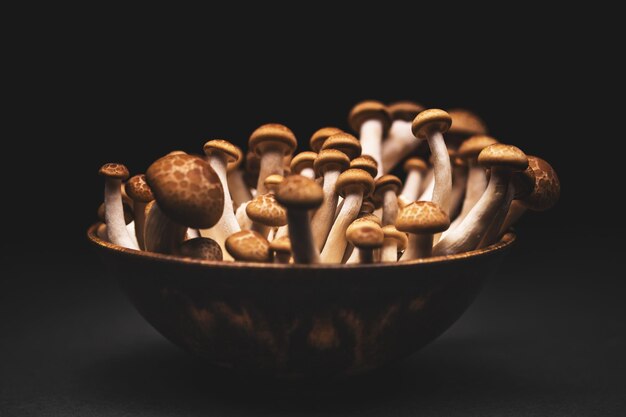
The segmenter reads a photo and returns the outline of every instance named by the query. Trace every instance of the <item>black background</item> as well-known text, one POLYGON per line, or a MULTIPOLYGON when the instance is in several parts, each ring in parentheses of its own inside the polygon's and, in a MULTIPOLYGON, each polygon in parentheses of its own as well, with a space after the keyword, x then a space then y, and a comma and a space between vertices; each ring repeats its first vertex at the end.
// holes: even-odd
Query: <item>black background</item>
POLYGON ((601 101, 611 95, 613 66, 602 62, 604 43, 590 41, 583 32, 553 30, 552 20, 535 16, 520 28, 486 22, 428 27, 394 14, 397 24, 369 31, 360 26, 380 23, 374 17, 349 25, 339 16, 326 16, 316 25, 286 23, 278 17, 239 22, 241 26, 217 27, 217 17, 179 32, 153 21, 154 30, 121 36, 111 22, 85 22, 22 35, 28 47, 18 47, 12 63, 10 124, 16 128, 6 136, 4 158, 16 163, 4 185, 0 336, 0 415, 219 415, 340 413, 348 415, 618 415, 624 411, 625 285, 619 277, 621 243, 615 221, 621 211, 613 196, 618 193, 611 141, 618 139, 611 126, 620 124, 601 101), (250 133, 261 123, 280 122, 292 128, 304 148, 312 131, 327 124, 347 128, 346 115, 354 103, 371 98, 386 102, 410 98, 431 107, 466 107, 481 115, 496 138, 551 161, 561 177, 563 198, 551 212, 526 215, 519 227, 519 241, 506 262, 463 318, 438 340, 400 365, 364 378, 315 386, 236 379, 200 364, 165 341, 137 315, 91 251, 84 235, 102 198, 102 182, 96 172, 104 162, 124 162, 133 173, 143 172, 151 161, 175 148, 199 153, 205 140, 222 137, 244 146, 250 133), (228 35, 242 29, 257 34, 237 43, 228 35), (598 72, 584 72, 580 62, 595 62, 598 72), (295 36, 297 32, 316 33, 311 42, 295 36))

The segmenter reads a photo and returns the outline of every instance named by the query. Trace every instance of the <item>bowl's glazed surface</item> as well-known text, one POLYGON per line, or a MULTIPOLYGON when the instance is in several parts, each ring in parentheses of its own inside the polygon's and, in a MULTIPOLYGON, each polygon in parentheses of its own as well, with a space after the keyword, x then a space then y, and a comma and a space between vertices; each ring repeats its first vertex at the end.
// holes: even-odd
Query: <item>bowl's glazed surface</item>
POLYGON ((505 252, 516 238, 510 233, 498 243, 487 248, 463 254, 402 263, 365 265, 282 265, 202 261, 125 249, 101 240, 95 235, 95 225, 88 230, 88 237, 143 317, 170 341, 217 365, 242 371, 291 378, 355 374, 374 369, 407 356, 434 339, 455 322, 475 298, 485 278, 494 271, 505 252))

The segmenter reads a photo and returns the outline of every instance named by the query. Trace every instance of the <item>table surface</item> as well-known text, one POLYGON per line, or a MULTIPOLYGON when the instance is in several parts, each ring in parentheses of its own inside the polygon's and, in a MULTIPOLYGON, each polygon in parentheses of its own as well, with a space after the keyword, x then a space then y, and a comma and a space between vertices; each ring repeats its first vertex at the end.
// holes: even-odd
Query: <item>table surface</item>
POLYGON ((626 308, 623 299, 624 284, 614 271, 619 261, 618 254, 576 246, 576 235, 536 241, 522 237, 497 276, 492 278, 471 308, 453 327, 432 344, 394 367, 361 378, 316 385, 238 379, 203 365, 162 338, 136 312, 90 251, 83 247, 69 252, 57 245, 45 246, 36 262, 21 255, 3 260, 2 289, 0 293, 0 413, 2 417, 64 415, 97 416, 312 415, 338 414, 346 416, 434 415, 529 416, 623 415, 626 404, 625 327, 626 308))

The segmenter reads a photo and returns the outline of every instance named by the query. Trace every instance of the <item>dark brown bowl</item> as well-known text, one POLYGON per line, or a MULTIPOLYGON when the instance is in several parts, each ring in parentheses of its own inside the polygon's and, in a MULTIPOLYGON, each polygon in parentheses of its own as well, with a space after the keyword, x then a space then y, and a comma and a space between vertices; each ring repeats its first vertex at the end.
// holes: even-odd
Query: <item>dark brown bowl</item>
POLYGON ((170 341, 216 365, 248 373, 258 373, 287 378, 347 375, 373 370, 409 355, 433 340, 451 326, 473 301, 484 281, 495 269, 516 237, 509 233, 498 243, 484 249, 462 254, 393 264, 357 265, 284 265, 203 261, 126 249, 98 239, 95 225, 88 230, 88 237, 143 317, 170 341))

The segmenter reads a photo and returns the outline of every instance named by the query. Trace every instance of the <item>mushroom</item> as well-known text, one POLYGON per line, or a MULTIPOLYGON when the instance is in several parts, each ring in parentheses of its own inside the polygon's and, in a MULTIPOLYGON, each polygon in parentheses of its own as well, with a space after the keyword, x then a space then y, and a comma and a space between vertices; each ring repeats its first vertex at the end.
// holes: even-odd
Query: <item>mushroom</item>
POLYGON ((100 168, 99 174, 105 178, 105 190, 104 194, 105 214, 105 220, 109 242, 127 248, 139 250, 139 246, 130 235, 126 227, 122 198, 122 181, 127 179, 129 175, 128 169, 124 165, 116 163, 107 163, 100 168))
POLYGON ((215 225, 222 215, 224 204, 224 192, 219 177, 206 161, 199 157, 183 154, 177 154, 163 157, 154 162, 146 172, 146 181, 151 188, 155 198, 148 213, 146 218, 144 239, 146 250, 164 253, 172 253, 176 251, 184 238, 188 227, 206 229, 215 225))
POLYGON ((283 180, 276 193, 276 200, 287 209, 287 217, 289 234, 294 260, 297 263, 319 263, 319 252, 314 243, 311 228, 309 217, 309 210, 319 207, 323 201, 324 195, 322 188, 313 180, 300 175, 291 175, 283 180))
POLYGON ((351 160, 361 155, 361 144, 357 138, 349 134, 344 132, 340 132, 329 137, 327 139, 323 144, 320 151, 322 150, 333 149, 340 151, 347 155, 350 160, 351 160))
POLYGON ((335 127, 325 127, 318 130, 311 136, 310 141, 310 147, 315 153, 319 153, 324 143, 329 137, 344 131, 340 129, 335 127))
POLYGON ((339 263, 343 256, 347 242, 345 236, 346 229, 358 215, 362 202, 364 197, 369 196, 373 190, 374 186, 374 182, 372 176, 364 170, 356 169, 348 169, 341 174, 338 179, 336 185, 336 190, 344 199, 343 205, 332 227, 321 254, 321 260, 325 263, 339 263))
POLYGON ((377 163, 378 167, 382 167, 382 142, 390 127, 391 123, 391 119, 388 111, 385 105, 377 101, 370 100, 359 103, 353 107, 349 115, 349 123, 352 129, 359 134, 363 154, 372 156, 377 163))
POLYGON ((381 262, 397 262, 399 254, 405 250, 408 244, 408 238, 406 233, 398 231, 395 226, 390 224, 383 227, 382 228, 384 235, 384 239, 381 254, 381 262))
POLYGON ((338 194, 336 193, 335 186, 340 174, 350 166, 350 160, 346 154, 334 149, 326 149, 319 152, 314 163, 315 175, 323 177, 323 185, 324 199, 321 206, 314 214, 311 222, 315 247, 321 251, 333 224, 338 201, 338 194))
POLYGON ((244 230, 237 232, 227 238, 225 244, 227 250, 236 261, 255 262, 269 262, 270 258, 270 251, 269 242, 262 236, 258 232, 250 230, 244 230))
POLYGON ((384 234, 381 226, 375 222, 367 220, 363 221, 358 221, 361 219, 357 219, 346 229, 346 238, 350 243, 354 245, 359 254, 359 261, 363 264, 369 264, 374 262, 374 250, 383 247, 384 234))
POLYGON ((293 153, 297 145, 297 141, 295 136, 291 130, 285 126, 280 124, 266 124, 256 129, 249 138, 249 149, 260 157, 260 166, 259 177, 257 183, 257 194, 266 194, 266 189, 263 182, 267 176, 274 174, 284 175, 284 157, 293 153))
MULTIPOLYGON (((350 264, 359 263, 360 261, 360 257, 359 250, 355 250, 355 246, 348 240, 347 246, 342 259, 342 263, 350 264)), ((354 220, 348 228, 360 222, 366 222, 375 223, 377 226, 382 227, 382 223, 380 219, 376 215, 369 213, 365 213, 362 208, 361 212, 360 212, 358 218, 354 220)), ((373 255, 372 255, 375 259, 379 257, 378 250, 380 248, 375 248, 373 255)), ((370 202, 364 200, 363 204, 364 203, 368 203, 374 205, 370 202)))
POLYGON ((378 167, 378 163, 374 159, 374 158, 368 155, 361 155, 351 160, 350 165, 350 169, 360 169, 365 171, 369 173, 373 177, 371 178, 376 178, 379 172, 378 167))
POLYGON ((446 212, 436 203, 427 201, 417 201, 408 205, 401 210, 396 223, 396 227, 398 231, 409 233, 408 244, 401 260, 405 261, 423 258, 427 258, 431 256, 433 247, 433 236, 446 230, 450 224, 450 219, 446 212))
POLYGON ((235 210, 242 204, 252 199, 252 195, 249 188, 244 179, 245 172, 240 168, 243 161, 243 154, 240 148, 233 145, 240 156, 235 161, 227 164, 227 184, 232 199, 232 203, 235 210))
POLYGON ((387 174, 375 180, 374 202, 383 207, 382 218, 382 224, 387 225, 394 224, 398 214, 398 200, 397 196, 402 186, 401 180, 397 177, 393 175, 387 174))
POLYGON ((412 124, 412 131, 416 137, 425 137, 428 142, 433 160, 434 180, 433 192, 431 201, 440 206, 445 211, 449 213, 452 182, 452 178, 450 162, 450 157, 443 136, 450 126, 451 122, 450 115, 445 111, 438 109, 428 109, 418 114, 412 124))
POLYGON ((399 202, 402 206, 407 205, 414 201, 416 201, 419 195, 424 175, 424 173, 429 169, 426 163, 422 158, 414 157, 407 160, 404 165, 404 170, 407 174, 402 191, 398 197, 399 202))
POLYGON ((283 237, 275 239, 270 243, 270 250, 273 255, 273 262, 279 264, 286 264, 290 262, 291 256, 291 245, 290 240, 288 236, 283 236, 283 237))
POLYGON ((296 155, 291 161, 290 167, 292 173, 304 176, 310 179, 315 179, 315 172, 313 167, 315 159, 317 158, 317 153, 309 151, 305 151, 296 155))
POLYGON ((185 241, 181 243, 178 250, 178 254, 182 256, 198 259, 214 261, 223 261, 223 253, 219 244, 215 241, 213 239, 201 237, 196 237, 185 241))
POLYGON ((387 138, 382 145, 382 163, 381 170, 383 174, 387 174, 403 159, 417 149, 422 142, 422 138, 417 138, 411 133, 412 122, 417 115, 426 108, 420 104, 409 101, 400 101, 387 106, 392 122, 387 138))
POLYGON ((267 193, 256 197, 247 204, 246 209, 247 216, 253 221, 252 229, 260 233, 263 237, 267 237, 270 228, 283 226, 287 224, 287 214, 285 208, 280 205, 276 199, 273 193, 267 193))
POLYGON ((133 208, 135 223, 135 233, 140 248, 145 250, 144 238, 144 234, 146 214, 146 207, 149 202, 154 200, 154 196, 146 181, 145 174, 132 176, 126 183, 125 188, 126 192, 130 198, 134 201, 133 208))
MULTIPOLYGON (((127 226, 134 221, 133 208, 123 200, 124 221, 127 226)), ((106 222, 106 218, 105 214, 106 208, 105 203, 100 203, 102 204, 98 207, 97 214, 99 220, 104 223, 106 222)))
POLYGON ((452 121, 451 125, 446 135, 446 143, 450 149, 456 150, 463 141, 475 135, 485 135, 488 133, 487 128, 483 120, 473 112, 465 109, 451 109, 447 111, 452 121))
POLYGON ((457 227, 445 235, 434 248, 434 255, 445 255, 469 251, 475 249, 483 237, 495 215, 506 199, 508 185, 512 172, 525 170, 528 166, 528 160, 525 154, 518 148, 512 145, 494 144, 482 150, 478 157, 478 163, 484 167, 490 168, 490 177, 487 188, 479 200, 457 227))

